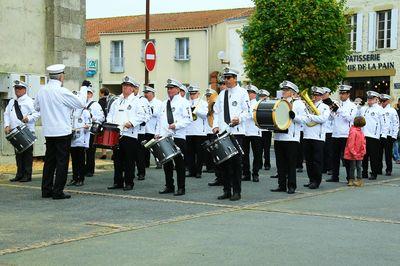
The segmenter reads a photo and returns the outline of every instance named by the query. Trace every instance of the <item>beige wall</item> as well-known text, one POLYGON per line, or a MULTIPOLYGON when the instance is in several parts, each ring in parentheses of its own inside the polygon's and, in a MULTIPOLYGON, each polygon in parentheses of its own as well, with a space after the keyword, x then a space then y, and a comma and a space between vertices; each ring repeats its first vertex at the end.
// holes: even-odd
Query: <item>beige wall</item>
MULTIPOLYGON (((196 31, 183 31, 155 32, 150 34, 150 38, 156 41, 157 62, 154 71, 150 72, 149 77, 149 82, 154 83, 159 98, 165 98, 166 92, 164 88, 167 78, 174 78, 185 83, 196 83, 202 88, 207 88, 208 84, 208 58, 207 35, 205 30, 200 30, 196 31), (189 37, 189 47, 190 61, 174 61, 175 51, 175 38, 189 37)), ((120 84, 121 80, 124 75, 131 75, 137 82, 144 83, 144 64, 141 60, 141 44, 144 37, 144 33, 130 33, 128 34, 108 34, 101 35, 101 54, 102 84, 106 85, 113 84, 120 84), (121 39, 124 43, 124 56, 125 60, 124 69, 124 73, 110 73, 110 57, 111 41, 117 41, 121 39)))
POLYGON ((219 24, 211 26, 209 29, 209 55, 208 53, 209 59, 209 73, 213 72, 214 71, 221 71, 224 66, 218 58, 217 55, 219 51, 224 51, 226 55, 228 51, 226 50, 227 46, 227 34, 226 30, 227 24, 224 22, 219 24))
POLYGON ((86 59, 93 59, 98 60, 98 64, 97 73, 92 77, 85 77, 85 79, 89 80, 92 84, 95 91, 95 99, 98 99, 98 94, 101 87, 100 81, 101 77, 100 57, 100 44, 95 44, 97 45, 90 45, 86 46, 86 59))

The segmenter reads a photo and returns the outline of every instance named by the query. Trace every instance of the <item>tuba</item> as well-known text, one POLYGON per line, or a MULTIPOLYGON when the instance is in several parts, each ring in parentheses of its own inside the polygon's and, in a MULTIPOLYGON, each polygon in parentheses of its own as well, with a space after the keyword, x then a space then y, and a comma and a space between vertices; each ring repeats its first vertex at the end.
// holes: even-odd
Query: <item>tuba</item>
POLYGON ((208 107, 207 120, 210 127, 212 128, 213 126, 214 115, 214 111, 213 108, 218 96, 218 93, 214 93, 207 99, 208 107))
MULTIPOLYGON (((309 114, 317 115, 321 115, 319 111, 310 98, 308 94, 308 92, 306 88, 305 90, 301 91, 299 95, 304 102, 306 106, 307 110, 309 114)), ((309 122, 305 124, 309 127, 312 127, 318 124, 315 122, 309 122)))

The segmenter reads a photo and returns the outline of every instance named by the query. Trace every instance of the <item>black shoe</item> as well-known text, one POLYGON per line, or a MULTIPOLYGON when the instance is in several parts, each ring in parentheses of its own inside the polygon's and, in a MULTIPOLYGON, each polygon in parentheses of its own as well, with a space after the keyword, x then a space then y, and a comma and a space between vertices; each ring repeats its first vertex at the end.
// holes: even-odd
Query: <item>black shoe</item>
POLYGON ((271 166, 264 166, 264 170, 270 170, 271 166))
POLYGON ((327 178, 326 182, 339 182, 339 179, 335 179, 332 178, 328 179, 327 178))
POLYGON ((250 176, 243 176, 241 179, 241 181, 250 181, 250 179, 251 181, 250 176))
POLYGON ((372 176, 372 175, 367 179, 370 180, 376 180, 377 178, 377 176, 372 176))
POLYGON ((309 187, 310 185, 310 183, 305 184, 303 186, 305 187, 309 187))
POLYGON ((275 189, 272 189, 269 191, 274 192, 286 192, 286 189, 279 187, 275 189))
POLYGON ((208 183, 208 186, 222 186, 223 184, 223 183, 217 180, 216 180, 213 182, 208 183))
POLYGON ((19 182, 31 182, 32 180, 32 178, 27 178, 25 177, 21 179, 20 178, 19 182))
POLYGON ((127 185, 122 189, 125 191, 133 190, 133 185, 127 185))
POLYGON ((386 171, 385 176, 391 176, 391 172, 387 172, 386 171))
POLYGON ((77 181, 73 179, 71 179, 69 183, 68 182, 67 186, 75 186, 78 181, 77 181))
POLYGON ((23 178, 19 177, 16 177, 8 180, 11 182, 17 182, 21 180, 23 178))
POLYGON ((71 195, 70 195, 63 193, 58 195, 54 195, 51 197, 55 200, 63 199, 67 199, 71 198, 71 195))
POLYGON ((138 180, 143 181, 141 180, 145 180, 145 176, 141 174, 139 175, 138 176, 138 180))
POLYGON ((84 185, 84 182, 82 181, 77 181, 75 184, 75 186, 79 187, 84 185))
POLYGON ((315 183, 310 183, 309 185, 309 189, 318 189, 319 187, 320 186, 315 183))
POLYGON ((174 193, 174 187, 165 187, 163 190, 159 191, 159 194, 163 194, 174 193))
POLYGON ((271 178, 278 178, 278 175, 273 175, 271 176, 269 177, 271 178))
POLYGON ((123 189, 124 188, 123 185, 119 185, 115 184, 112 186, 106 188, 110 190, 115 189, 123 189))
POLYGON ((92 173, 87 173, 86 176, 89 177, 93 177, 94 174, 92 173))
POLYGON ((293 188, 289 188, 287 192, 289 194, 294 194, 295 193, 295 189, 293 188))
POLYGON ((303 168, 298 168, 297 171, 297 173, 302 173, 303 172, 303 168))
POLYGON ((241 195, 239 193, 235 193, 230 197, 230 201, 236 201, 241 199, 241 195))
POLYGON ((230 199, 232 195, 231 194, 231 193, 226 192, 225 191, 223 195, 217 197, 218 200, 229 199, 230 199))
POLYGON ((257 175, 253 175, 252 177, 252 181, 255 182, 259 182, 259 176, 257 175))
POLYGON ((202 176, 200 173, 198 175, 197 173, 195 177, 197 178, 201 178, 202 176))
POLYGON ((174 192, 174 196, 180 196, 185 195, 185 189, 181 188, 177 190, 175 194, 174 192))

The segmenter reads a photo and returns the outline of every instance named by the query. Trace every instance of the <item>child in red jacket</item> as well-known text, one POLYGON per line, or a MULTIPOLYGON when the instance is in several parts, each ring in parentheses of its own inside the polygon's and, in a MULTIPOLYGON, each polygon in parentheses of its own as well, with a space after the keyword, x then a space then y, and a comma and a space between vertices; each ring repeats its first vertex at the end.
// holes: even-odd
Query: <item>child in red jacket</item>
POLYGON ((362 186, 363 184, 361 172, 362 170, 362 162, 363 158, 366 153, 366 142, 364 134, 361 129, 366 123, 364 117, 358 116, 355 117, 353 125, 350 130, 346 145, 344 152, 344 159, 349 160, 350 162, 350 166, 349 179, 348 186, 362 186), (355 172, 355 169, 357 169, 357 177, 356 180, 354 176, 355 172))

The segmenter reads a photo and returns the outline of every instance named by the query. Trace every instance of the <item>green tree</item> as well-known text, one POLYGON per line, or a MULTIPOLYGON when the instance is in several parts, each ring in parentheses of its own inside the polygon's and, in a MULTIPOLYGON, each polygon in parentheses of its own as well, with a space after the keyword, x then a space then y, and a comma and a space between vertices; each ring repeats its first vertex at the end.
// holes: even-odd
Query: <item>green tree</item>
POLYGON ((249 19, 249 24, 243 28, 241 35, 246 47, 244 52, 245 70, 254 85, 272 92, 280 89, 278 84, 284 80, 289 80, 297 84, 301 90, 308 89, 312 86, 325 86, 335 90, 340 81, 345 77, 346 69, 346 63, 345 58, 349 53, 350 46, 347 38, 348 28, 344 13, 345 5, 344 1, 334 0, 253 0, 255 4, 255 11, 249 19))

